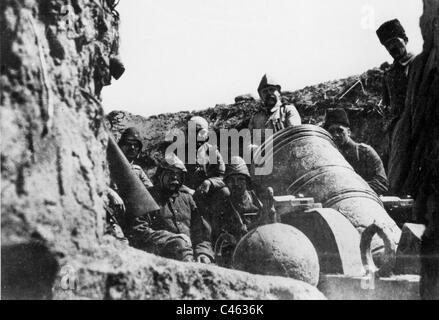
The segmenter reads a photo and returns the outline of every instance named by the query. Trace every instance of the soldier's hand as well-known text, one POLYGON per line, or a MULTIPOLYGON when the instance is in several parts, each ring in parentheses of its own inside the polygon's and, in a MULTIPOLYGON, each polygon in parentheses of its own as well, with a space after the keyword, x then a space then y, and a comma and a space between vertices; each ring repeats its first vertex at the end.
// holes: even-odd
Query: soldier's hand
POLYGON ((116 191, 110 188, 108 190, 108 198, 110 202, 111 205, 118 210, 120 210, 123 212, 125 212, 125 206, 123 201, 116 191))
POLYGON ((211 185, 211 182, 209 180, 205 180, 198 188, 197 191, 199 194, 204 195, 208 193, 210 189, 211 185))
POLYGON ((270 210, 274 208, 274 191, 272 187, 267 187, 264 191, 262 202, 263 202, 263 206, 265 210, 270 210))
POLYGON ((206 255, 205 255, 202 254, 197 257, 197 261, 198 263, 209 264, 211 263, 211 259, 206 255))

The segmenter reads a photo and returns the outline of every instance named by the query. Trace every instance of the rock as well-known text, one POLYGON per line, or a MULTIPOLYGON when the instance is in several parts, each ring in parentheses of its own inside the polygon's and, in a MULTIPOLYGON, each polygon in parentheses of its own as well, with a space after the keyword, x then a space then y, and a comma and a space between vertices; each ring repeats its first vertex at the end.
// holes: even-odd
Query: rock
POLYGON ((299 230, 291 226, 283 224, 270 224, 258 228, 249 232, 238 244, 233 255, 233 268, 256 274, 271 275, 287 277, 303 281, 315 286, 317 285, 319 278, 319 262, 316 250, 308 238, 299 230))
POLYGON ((108 172, 105 153, 107 141, 107 134, 103 126, 103 112, 98 92, 108 80, 105 76, 107 72, 105 64, 98 64, 97 60, 107 60, 117 48, 115 44, 119 20, 97 2, 76 1, 75 15, 62 16, 64 1, 17 1, 7 0, 0 3, 0 27, 2 31, 1 59, 2 63, 0 84, 2 107, 0 111, 2 139, 1 148, 2 163, 1 167, 2 261, 6 261, 2 270, 2 284, 10 283, 4 297, 15 298, 50 298, 50 283, 55 277, 63 258, 82 254, 93 255, 103 234, 105 217, 102 198, 108 185, 108 172), (80 48, 75 44, 76 32, 73 26, 81 26, 90 32, 89 37, 80 48), (99 30, 97 24, 98 15, 107 22, 108 30, 99 30), (38 256, 42 251, 44 258, 38 256))
MULTIPOLYGON (((2 31, 0 92, 2 104, 0 111, 2 141, 1 146, 1 207, 2 299, 210 299, 324 299, 318 290, 303 282, 272 277, 262 277, 200 264, 186 264, 156 257, 123 245, 104 233, 105 214, 103 202, 109 182, 109 174, 106 153, 108 138, 99 95, 102 87, 110 82, 110 62, 113 56, 117 58, 118 16, 107 8, 108 1, 66 1, 62 0, 26 1, 5 0, 0 2, 0 27, 2 31), (75 14, 64 16, 63 6, 67 3, 74 5, 75 14)), ((117 114, 113 120, 113 129, 124 120, 125 114, 117 114)), ((170 121, 171 125, 179 119, 170 121)))
POLYGON ((1 253, 2 258, 1 260, 2 268, 1 272, 2 288, 1 287, 2 299, 8 300, 15 299, 48 299, 52 298, 52 288, 58 269, 58 262, 54 255, 49 251, 45 245, 37 242, 6 246, 2 246, 1 253))
POLYGON ((179 262, 158 257, 127 247, 123 250, 116 250, 111 246, 106 246, 98 255, 92 259, 84 257, 69 268, 75 271, 69 275, 77 285, 71 287, 62 281, 62 277, 56 280, 54 299, 86 299, 135 300, 186 299, 199 300, 203 299, 228 300, 278 299, 293 300, 320 300, 325 298, 316 288, 304 282, 286 278, 252 275, 248 273, 225 269, 214 266, 179 262))

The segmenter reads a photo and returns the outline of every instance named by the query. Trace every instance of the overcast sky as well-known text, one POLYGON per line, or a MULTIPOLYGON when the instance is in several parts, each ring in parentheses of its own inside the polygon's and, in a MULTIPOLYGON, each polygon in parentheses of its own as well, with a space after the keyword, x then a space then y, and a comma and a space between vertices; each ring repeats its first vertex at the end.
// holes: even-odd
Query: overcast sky
POLYGON ((422 0, 122 0, 118 7, 121 18, 121 57, 127 69, 122 78, 103 90, 105 112, 124 110, 144 116, 178 111, 206 109, 221 103, 232 103, 237 95, 249 93, 256 95, 256 89, 263 74, 268 73, 283 85, 283 90, 295 90, 306 86, 361 73, 391 59, 376 37, 375 31, 381 23, 394 18, 400 19, 410 39, 409 50, 418 54, 422 48, 422 39, 419 27, 419 18, 422 12, 422 0))

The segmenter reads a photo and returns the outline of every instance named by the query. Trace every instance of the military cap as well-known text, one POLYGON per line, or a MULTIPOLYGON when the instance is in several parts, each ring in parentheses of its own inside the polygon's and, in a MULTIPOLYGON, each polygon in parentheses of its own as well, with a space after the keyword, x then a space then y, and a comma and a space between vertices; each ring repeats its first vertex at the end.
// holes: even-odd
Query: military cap
POLYGON ((257 90, 259 92, 264 89, 271 86, 276 87, 277 87, 280 92, 281 90, 281 85, 271 77, 269 75, 265 74, 262 78, 259 85, 257 90))
POLYGON ((324 125, 324 129, 328 130, 330 126, 336 124, 342 125, 346 127, 350 127, 350 123, 347 114, 345 110, 340 108, 335 108, 337 109, 328 109, 326 113, 326 116, 324 125))
POLYGON ((386 22, 380 26, 378 30, 376 32, 378 37, 380 41, 383 45, 390 40, 396 38, 401 38, 405 40, 405 41, 409 41, 405 31, 403 27, 398 19, 394 19, 386 22))

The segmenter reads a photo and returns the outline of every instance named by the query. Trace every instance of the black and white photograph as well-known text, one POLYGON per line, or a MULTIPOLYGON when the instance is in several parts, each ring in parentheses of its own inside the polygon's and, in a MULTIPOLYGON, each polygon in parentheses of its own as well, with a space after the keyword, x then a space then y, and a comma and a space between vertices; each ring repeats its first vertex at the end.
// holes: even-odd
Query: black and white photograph
POLYGON ((1 300, 124 300, 173 302, 160 307, 168 316, 179 318, 269 317, 276 308, 269 303, 303 300, 439 300, 439 0, 0 0, 1 284, 1 300))

